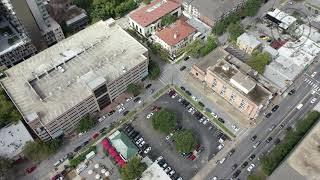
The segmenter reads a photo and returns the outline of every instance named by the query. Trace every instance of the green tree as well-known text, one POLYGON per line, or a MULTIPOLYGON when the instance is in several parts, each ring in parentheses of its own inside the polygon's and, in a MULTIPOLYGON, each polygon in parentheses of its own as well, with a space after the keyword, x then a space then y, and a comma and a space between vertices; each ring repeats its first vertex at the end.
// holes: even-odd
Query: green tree
POLYGON ((230 40, 232 41, 236 41, 239 36, 244 33, 244 30, 240 24, 241 23, 235 23, 237 24, 232 23, 228 26, 227 30, 230 34, 230 40))
POLYGON ((200 49, 202 49, 204 45, 203 44, 199 39, 194 40, 192 43, 191 43, 187 45, 184 49, 185 52, 187 52, 187 54, 191 56, 196 58, 200 57, 200 49))
POLYGON ((249 60, 247 64, 257 71, 259 72, 257 73, 263 74, 264 70, 265 70, 265 66, 269 64, 271 59, 271 55, 269 53, 265 52, 261 53, 253 54, 251 58, 249 60))
POLYGON ((7 180, 14 179, 13 176, 12 170, 11 169, 12 165, 12 161, 11 160, 4 157, 1 157, 0 155, 0 179, 3 180, 7 180))
POLYGON ((205 46, 200 49, 200 56, 203 57, 210 53, 213 50, 218 46, 215 39, 213 37, 209 36, 207 39, 206 43, 203 45, 205 46))
POLYGON ((149 65, 148 69, 149 77, 152 81, 153 80, 157 79, 160 75, 160 68, 158 63, 154 61, 149 61, 149 65))
POLYGON ((94 126, 96 123, 96 121, 95 121, 91 118, 90 117, 88 114, 87 116, 83 117, 79 122, 76 128, 77 133, 79 133, 87 131, 93 127, 94 127, 94 126))
POLYGON ((126 180, 132 180, 139 179, 144 171, 146 170, 147 166, 146 164, 141 162, 141 160, 137 157, 133 157, 133 158, 129 160, 125 167, 121 169, 120 170, 121 179, 126 180))
POLYGON ((262 0, 250 0, 246 1, 244 6, 242 10, 242 14, 246 16, 255 16, 259 10, 262 4, 262 0))
POLYGON ((29 141, 24 145, 23 150, 23 154, 30 160, 35 161, 39 161, 45 159, 50 155, 56 152, 60 146, 61 144, 61 142, 59 140, 55 139, 48 142, 44 142, 39 140, 33 141, 29 141))
POLYGON ((128 85, 127 88, 126 92, 133 94, 135 96, 139 95, 140 94, 142 89, 141 86, 140 86, 136 84, 131 83, 131 84, 128 85))
POLYGON ((143 0, 143 3, 147 5, 151 3, 151 0, 143 0))
POLYGON ((171 132, 175 127, 177 122, 175 113, 166 109, 163 109, 158 112, 152 117, 152 124, 154 129, 158 130, 163 133, 167 134, 171 132))
POLYGON ((184 129, 186 130, 181 130, 175 133, 173 138, 174 138, 175 143, 177 151, 184 153, 188 153, 194 150, 197 143, 194 132, 190 129, 184 129))
POLYGON ((175 22, 177 19, 177 17, 173 15, 169 14, 165 16, 161 19, 161 24, 162 26, 166 26, 171 24, 175 22))
POLYGON ((21 118, 20 114, 13 104, 7 96, 4 90, 2 88, 0 91, 0 128, 1 128, 13 122, 14 123, 18 122, 21 118))

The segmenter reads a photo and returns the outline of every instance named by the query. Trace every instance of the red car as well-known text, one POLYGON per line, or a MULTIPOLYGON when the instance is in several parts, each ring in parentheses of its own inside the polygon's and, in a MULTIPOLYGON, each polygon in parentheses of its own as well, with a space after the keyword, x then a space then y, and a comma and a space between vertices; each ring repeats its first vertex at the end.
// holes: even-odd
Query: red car
POLYGON ((26 173, 30 174, 31 173, 36 169, 36 165, 33 166, 25 169, 26 173))
POLYGON ((92 137, 94 139, 98 137, 99 135, 99 133, 95 133, 92 137))
POLYGON ((60 174, 57 174, 50 179, 52 180, 62 180, 63 178, 64 177, 60 174))
POLYGON ((196 159, 196 156, 193 154, 188 158, 193 161, 194 160, 196 159))

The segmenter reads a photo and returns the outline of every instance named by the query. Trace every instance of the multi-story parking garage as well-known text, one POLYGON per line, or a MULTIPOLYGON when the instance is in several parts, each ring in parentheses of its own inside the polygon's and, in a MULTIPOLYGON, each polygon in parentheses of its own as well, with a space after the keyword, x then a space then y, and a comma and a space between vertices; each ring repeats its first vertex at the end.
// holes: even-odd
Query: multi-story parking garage
POLYGON ((27 123, 41 139, 46 140, 57 137, 63 134, 69 135, 75 128, 80 119, 89 114, 99 111, 108 105, 118 96, 125 91, 128 84, 140 82, 140 80, 148 75, 148 50, 132 37, 117 25, 113 19, 105 21, 100 21, 83 30, 21 63, 5 71, 7 77, 2 80, 2 86, 13 101, 27 123))

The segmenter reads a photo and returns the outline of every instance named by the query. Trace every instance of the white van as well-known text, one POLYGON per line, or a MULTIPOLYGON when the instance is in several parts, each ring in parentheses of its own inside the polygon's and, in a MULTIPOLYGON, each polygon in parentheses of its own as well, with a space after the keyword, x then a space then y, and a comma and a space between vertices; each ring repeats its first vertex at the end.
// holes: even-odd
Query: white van
POLYGON ((218 162, 221 164, 223 164, 226 159, 225 157, 218 162))
POLYGON ((296 107, 299 111, 303 106, 303 104, 300 104, 296 107))

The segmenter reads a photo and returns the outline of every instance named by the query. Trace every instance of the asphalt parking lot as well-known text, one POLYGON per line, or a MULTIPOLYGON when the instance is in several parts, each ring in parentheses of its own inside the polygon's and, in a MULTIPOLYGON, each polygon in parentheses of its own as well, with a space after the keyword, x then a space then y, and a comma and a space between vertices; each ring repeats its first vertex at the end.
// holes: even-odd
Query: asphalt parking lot
POLYGON ((182 104, 178 102, 179 96, 173 99, 167 94, 165 94, 156 101, 149 107, 139 114, 137 118, 132 124, 135 129, 140 132, 144 139, 152 148, 151 153, 148 155, 154 160, 161 155, 169 166, 173 168, 177 172, 176 176, 180 175, 184 179, 191 179, 202 167, 205 164, 219 151, 218 148, 219 144, 218 139, 216 135, 221 132, 215 127, 208 122, 205 126, 201 123, 192 115, 188 111, 182 104), (189 129, 193 129, 197 137, 199 144, 204 147, 204 151, 202 151, 198 157, 193 161, 184 157, 176 151, 173 143, 169 142, 165 139, 166 135, 159 132, 153 129, 151 119, 153 118, 147 119, 146 117, 151 111, 152 106, 157 106, 168 109, 175 112, 180 125, 184 128, 189 129), (213 127, 210 131, 209 126, 213 127))

